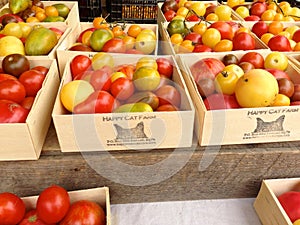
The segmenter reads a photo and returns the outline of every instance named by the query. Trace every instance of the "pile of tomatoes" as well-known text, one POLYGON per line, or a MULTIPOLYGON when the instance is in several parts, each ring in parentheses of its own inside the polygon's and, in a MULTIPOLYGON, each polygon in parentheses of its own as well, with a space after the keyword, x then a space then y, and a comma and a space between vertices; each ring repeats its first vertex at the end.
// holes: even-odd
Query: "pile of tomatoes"
POLYGON ((31 68, 30 66, 30 62, 26 56, 19 54, 10 54, 3 58, 2 63, 2 67, 0 75, 0 123, 21 123, 25 122, 29 112, 33 104, 35 98, 37 94, 41 88, 47 73, 49 69, 42 65, 31 68))
POLYGON ((69 193, 62 187, 55 184, 44 189, 38 196, 35 208, 27 210, 24 201, 18 196, 13 193, 7 192, 0 193, 0 220, 2 225, 53 225, 57 224, 62 225, 87 224, 94 225, 102 225, 106 224, 106 217, 104 209, 96 202, 88 200, 78 200, 72 203, 71 204, 69 193))
POLYGON ((299 105, 300 87, 298 83, 293 82, 292 77, 286 72, 288 67, 288 60, 285 54, 278 52, 271 52, 265 55, 265 56, 258 52, 248 52, 239 57, 232 54, 227 54, 222 58, 205 57, 195 62, 190 68, 192 74, 198 89, 199 93, 204 100, 204 104, 208 110, 220 109, 261 107, 274 106, 282 106, 299 105))
POLYGON ((93 19, 92 27, 83 29, 77 38, 76 43, 71 46, 68 50, 83 51, 109 52, 116 53, 139 54, 154 54, 157 44, 157 39, 156 32, 150 27, 143 27, 143 25, 135 24, 114 24, 106 22, 105 18, 101 17, 97 17, 93 19))
POLYGON ((206 52, 225 52, 237 50, 252 50, 256 49, 256 43, 255 36, 251 34, 248 29, 241 27, 239 23, 232 21, 218 21, 210 23, 204 21, 194 24, 188 24, 193 26, 188 29, 186 22, 182 20, 172 20, 167 26, 167 30, 172 44, 176 53, 206 52))
POLYGON ((148 56, 138 57, 136 63, 115 65, 115 59, 108 53, 101 52, 96 54, 91 58, 85 55, 78 55, 73 58, 70 65, 72 81, 63 85, 60 92, 60 98, 63 105, 68 111, 79 114, 96 113, 129 112, 176 111, 180 109, 181 103, 181 93, 177 86, 171 79, 173 75, 173 65, 171 60, 165 57, 160 57, 148 56))

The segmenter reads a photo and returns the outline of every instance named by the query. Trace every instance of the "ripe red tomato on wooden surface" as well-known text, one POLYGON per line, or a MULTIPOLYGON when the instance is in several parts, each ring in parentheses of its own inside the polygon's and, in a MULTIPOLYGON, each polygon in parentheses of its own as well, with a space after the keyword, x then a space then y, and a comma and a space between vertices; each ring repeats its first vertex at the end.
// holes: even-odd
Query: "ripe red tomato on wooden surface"
POLYGON ((14 225, 18 224, 21 221, 25 214, 25 205, 21 198, 20 198, 16 195, 12 193, 6 192, 4 192, 0 194, 0 217, 1 225, 14 225))

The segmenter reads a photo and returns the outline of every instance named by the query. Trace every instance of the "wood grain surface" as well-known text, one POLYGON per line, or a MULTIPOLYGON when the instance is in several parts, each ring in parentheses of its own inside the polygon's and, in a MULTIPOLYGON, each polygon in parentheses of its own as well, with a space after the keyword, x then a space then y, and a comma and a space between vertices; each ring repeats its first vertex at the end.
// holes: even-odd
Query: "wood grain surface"
MULTIPOLYGON (((257 195, 262 179, 266 178, 300 177, 300 142, 271 143, 265 144, 231 145, 211 148, 199 147, 196 143, 189 149, 167 149, 143 151, 119 151, 108 153, 95 152, 91 153, 61 153, 56 135, 52 124, 49 131, 40 160, 31 161, 0 162, 0 192, 10 191, 22 196, 36 195, 46 187, 54 183, 62 186, 69 190, 74 190, 106 186, 110 187, 111 204, 124 203, 185 200, 253 197, 257 195), (149 184, 149 177, 141 175, 136 177, 131 177, 130 171, 119 171, 119 168, 112 163, 111 158, 115 159, 125 164, 139 167, 155 165, 164 161, 172 156, 169 166, 178 170, 170 174, 168 178, 156 183, 149 184), (140 185, 134 186, 106 178, 107 172, 104 177, 92 165, 104 165, 112 176, 122 173, 138 183, 147 183, 148 185, 140 185), (202 169, 199 167, 201 162, 202 169)), ((168 168, 160 167, 155 175, 161 175, 169 173, 168 168)))

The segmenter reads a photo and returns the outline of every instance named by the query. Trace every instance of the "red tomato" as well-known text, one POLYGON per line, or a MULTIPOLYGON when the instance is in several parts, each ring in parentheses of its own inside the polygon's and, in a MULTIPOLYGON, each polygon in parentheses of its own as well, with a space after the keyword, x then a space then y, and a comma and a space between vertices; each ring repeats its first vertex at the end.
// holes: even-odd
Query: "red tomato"
POLYGON ((217 74, 222 71, 225 67, 224 63, 220 60, 216 58, 212 58, 208 57, 209 58, 204 58, 199 60, 193 64, 190 68, 192 74, 196 83, 200 80, 203 79, 207 78, 214 79, 217 74))
POLYGON ((169 85, 164 85, 159 88, 159 89, 155 91, 155 93, 159 99, 159 106, 163 105, 168 104, 174 105, 176 107, 180 107, 181 100, 181 96, 179 91, 173 86, 169 85))
POLYGON ((36 206, 37 212, 38 215, 41 220, 48 224, 55 223, 57 223, 62 220, 67 213, 70 207, 70 198, 68 193, 63 187, 56 185, 52 185, 42 191, 39 195, 36 206))
POLYGON ((171 10, 166 11, 164 14, 165 17, 168 22, 172 20, 176 15, 176 12, 174 10, 170 9, 171 10))
POLYGON ((16 80, 6 80, 1 82, 0 83, 0 99, 4 99, 13 101, 17 103, 18 103, 22 102, 26 95, 26 91, 24 86, 20 81, 16 80))
POLYGON ((157 69, 160 75, 162 75, 168 78, 171 78, 173 74, 173 67, 172 63, 169 59, 161 57, 156 60, 156 62, 158 67, 157 69))
POLYGON ((4 73, 0 73, 0 82, 8 79, 14 80, 18 80, 17 79, 16 77, 9 74, 4 73))
POLYGON ((244 32, 241 32, 237 34, 233 37, 232 43, 233 41, 233 50, 251 50, 255 49, 255 41, 253 37, 248 33, 244 32))
POLYGON ((103 52, 120 53, 125 53, 126 51, 126 46, 124 42, 121 38, 113 38, 109 40, 104 44, 104 45, 102 49, 103 52))
POLYGON ((19 104, 9 100, 7 100, 3 99, 5 100, 0 100, 0 123, 23 123, 25 122, 28 115, 29 111, 28 109, 24 108, 20 105, 19 104))
POLYGON ((66 216, 59 224, 60 225, 69 225, 80 224, 99 225, 105 225, 106 223, 106 218, 105 213, 101 206, 94 202, 86 200, 80 200, 78 201, 73 203, 70 208, 66 216))
POLYGON ((276 35, 272 37, 271 37, 268 43, 269 48, 273 51, 292 51, 292 50, 289 39, 286 37, 282 35, 276 35))
POLYGON ((268 32, 268 26, 266 22, 264 21, 257 21, 253 26, 251 31, 256 34, 259 38, 264 34, 268 32))
POLYGON ((239 62, 239 63, 244 62, 248 62, 252 64, 255 68, 264 68, 264 58, 260 53, 256 52, 249 52, 245 54, 241 57, 241 58, 239 62))
POLYGON ((39 218, 37 214, 37 212, 34 208, 33 210, 31 210, 26 213, 24 218, 23 219, 18 225, 56 225, 54 224, 47 224, 45 223, 41 220, 39 218))
POLYGON ((124 65, 120 66, 117 70, 119 72, 123 72, 128 78, 128 79, 132 80, 133 75, 135 70, 135 67, 132 65, 124 65))
POLYGON ((239 104, 238 104, 236 99, 234 95, 227 95, 216 93, 218 94, 213 94, 204 99, 204 105, 206 106, 207 110, 212 110, 225 109, 240 108, 239 104))
POLYGON ((253 4, 252 5, 250 9, 250 15, 254 15, 260 17, 261 17, 261 16, 267 9, 267 4, 264 2, 257 2, 253 4))
POLYGON ((38 70, 39 71, 46 76, 47 72, 48 74, 49 69, 47 67, 43 66, 36 66, 30 69, 34 70, 38 70))
POLYGON ((90 78, 90 82, 96 91, 97 90, 103 90, 107 91, 110 90, 111 82, 111 75, 113 72, 112 68, 108 66, 104 66, 100 69, 96 70, 91 74, 90 78))
POLYGON ((30 96, 35 97, 37 93, 41 88, 45 78, 45 75, 40 72, 41 71, 35 70, 27 70, 27 71, 22 73, 19 78, 19 80, 23 85, 25 88, 26 92, 26 96, 30 96))
POLYGON ((125 100, 127 99, 134 93, 135 89, 133 82, 127 78, 121 77, 120 77, 111 84, 110 93, 116 98, 120 100, 125 100))
POLYGON ((169 104, 164 104, 166 105, 162 105, 157 108, 156 111, 178 111, 178 108, 176 106, 169 104))
POLYGON ((25 214, 26 208, 25 210, 25 205, 21 198, 20 199, 17 195, 7 192, 5 192, 0 194, 0 217, 1 225, 15 225, 19 223, 21 221, 25 214))
POLYGON ((231 24, 230 26, 227 22, 223 21, 217 21, 213 23, 208 27, 210 28, 214 28, 218 30, 219 30, 219 31, 221 35, 221 39, 225 39, 232 40, 234 36, 234 34, 231 24))
POLYGON ((213 50, 209 47, 205 45, 201 44, 198 44, 194 45, 193 53, 194 52, 212 52, 213 50))
POLYGON ((89 69, 92 63, 91 59, 87 56, 83 55, 77 55, 71 60, 70 64, 71 74, 73 79, 78 75, 89 69))
POLYGON ((292 222, 292 224, 295 220, 300 219, 300 192, 292 191, 288 191, 278 196, 278 199, 283 208, 289 217, 292 222))
POLYGON ((119 103, 115 99, 109 92, 105 91, 96 91, 93 93, 84 101, 75 106, 73 113, 78 114, 82 114, 101 113, 111 113, 115 108, 118 104, 119 103))
POLYGON ((194 43, 192 44, 202 44, 202 37, 199 33, 193 32, 192 32, 188 34, 184 37, 184 40, 190 40, 194 43))
POLYGON ((26 109, 30 110, 32 107, 35 97, 29 96, 31 97, 25 97, 23 101, 21 102, 21 106, 25 108, 26 109))

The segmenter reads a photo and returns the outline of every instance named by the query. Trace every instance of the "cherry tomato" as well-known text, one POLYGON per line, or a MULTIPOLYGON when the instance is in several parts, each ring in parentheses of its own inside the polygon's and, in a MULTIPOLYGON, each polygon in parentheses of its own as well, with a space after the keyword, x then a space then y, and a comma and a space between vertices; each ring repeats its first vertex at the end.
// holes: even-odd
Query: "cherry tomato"
POLYGON ((111 84, 110 93, 116 98, 120 100, 125 100, 127 99, 134 93, 135 89, 133 82, 134 81, 129 80, 128 78, 120 77, 111 84))
POLYGON ((173 74, 173 67, 172 63, 169 59, 161 57, 156 60, 158 68, 157 69, 160 75, 164 75, 166 77, 171 78, 173 74))
POLYGON ((20 81, 16 80, 6 80, 1 82, 0 83, 0 99, 4 99, 13 101, 17 103, 18 103, 22 102, 26 95, 26 90, 24 86, 20 81))
POLYGON ((87 70, 91 66, 92 62, 90 58, 88 56, 82 55, 77 55, 71 60, 70 65, 71 72, 73 80, 77 75, 78 75, 82 73, 87 70))
POLYGON ((109 92, 105 91, 96 91, 90 95, 86 100, 76 105, 73 112, 76 114, 82 114, 101 113, 110 113, 117 107, 118 103, 115 99, 109 92))
MULTIPOLYGON (((21 198, 20 198, 16 195, 12 193, 6 192, 4 192, 0 194, 0 217, 1 225, 15 225, 17 224, 21 221, 25 214, 25 205, 21 198)), ((1 112, 2 114, 2 109, 1 112)))
POLYGON ((26 92, 26 96, 30 96, 35 97, 37 93, 41 88, 45 78, 45 75, 40 72, 36 70, 27 70, 20 75, 19 80, 23 85, 25 88, 26 92))
POLYGON ((221 39, 221 33, 215 28, 209 28, 203 33, 202 38, 202 42, 205 46, 206 45, 211 48, 215 48, 214 47, 221 39))
POLYGON ((106 218, 105 213, 102 207, 96 203, 91 201, 84 200, 80 200, 78 201, 73 203, 70 208, 66 216, 59 224, 62 225, 87 224, 92 225, 105 225, 106 223, 106 218))
POLYGON ((19 77, 20 74, 30 69, 30 63, 26 56, 23 56, 25 55, 14 53, 16 54, 11 54, 4 57, 2 61, 2 68, 4 72, 10 74, 14 76, 19 77))
POLYGON ((159 99, 159 106, 167 104, 171 104, 179 108, 180 106, 181 100, 181 96, 179 91, 174 86, 168 85, 164 85, 155 91, 155 93, 159 99))
POLYGON ((255 41, 253 37, 248 33, 244 32, 241 32, 237 34, 233 37, 233 50, 251 50, 255 49, 255 41))
POLYGON ((68 193, 63 187, 56 185, 52 185, 43 190, 39 195, 36 206, 38 217, 43 221, 48 224, 55 223, 57 223, 62 220, 67 213, 70 207, 70 198, 68 193))
POLYGON ((37 214, 37 212, 34 208, 33 210, 31 210, 26 213, 24 218, 23 219, 18 225, 56 225, 54 224, 47 224, 45 223, 41 220, 39 218, 37 214))
POLYGON ((213 51, 218 52, 225 52, 232 51, 233 45, 231 40, 224 39, 220 41, 214 46, 213 51))

